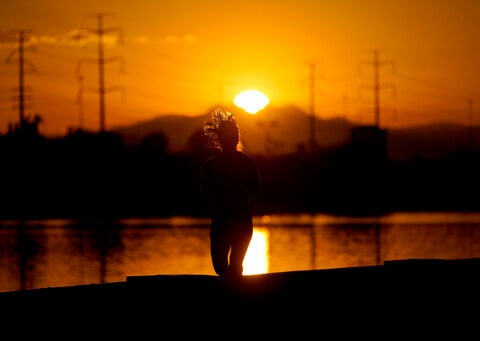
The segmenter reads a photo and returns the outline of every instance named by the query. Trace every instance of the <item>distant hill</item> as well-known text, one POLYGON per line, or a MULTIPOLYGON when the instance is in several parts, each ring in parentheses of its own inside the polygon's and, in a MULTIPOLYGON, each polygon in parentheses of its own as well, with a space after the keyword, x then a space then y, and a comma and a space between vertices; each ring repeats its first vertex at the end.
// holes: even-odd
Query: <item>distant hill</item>
MULTIPOLYGON (((310 140, 310 116, 299 108, 294 106, 273 107, 269 106, 256 115, 251 115, 239 109, 233 108, 226 108, 236 115, 241 129, 242 138, 246 151, 255 154, 267 153, 271 155, 294 152, 303 148, 307 148, 310 140)), ((469 128, 464 126, 445 123, 388 130, 388 153, 391 160, 405 161, 418 157, 432 159, 447 157, 454 152, 471 146, 475 148, 479 143, 480 127, 469 128)), ((189 140, 196 132, 201 131, 205 122, 211 118, 212 108, 196 116, 190 116, 171 114, 160 115, 153 119, 128 126, 114 128, 114 131, 120 134, 128 145, 137 144, 150 133, 163 132, 168 140, 168 150, 172 152, 187 150, 189 146, 189 140)), ((342 118, 322 119, 317 117, 315 121, 316 129, 316 141, 319 146, 328 148, 350 143, 350 132, 355 125, 342 118)))
POLYGON ((121 135, 127 145, 131 145, 140 143, 144 137, 150 134, 158 132, 163 132, 168 139, 169 150, 174 151, 178 151, 183 149, 186 147, 188 139, 196 130, 201 128, 208 115, 205 115, 192 117, 179 115, 162 115, 156 118, 138 123, 128 126, 114 128, 113 131, 121 135))
MULTIPOLYGON (((293 106, 277 107, 271 107, 255 115, 251 115, 238 109, 228 108, 236 117, 241 129, 242 139, 246 150, 252 153, 284 153, 291 152, 308 145, 310 133, 310 117, 300 109, 293 106)), ((164 133, 168 139, 168 149, 173 152, 181 151, 188 147, 188 139, 197 131, 202 130, 205 122, 211 118, 212 109, 195 116, 169 115, 160 115, 156 118, 128 126, 114 128, 113 131, 122 135, 126 144, 136 144, 149 134, 160 131, 164 133)), ((346 143, 349 139, 351 126, 348 121, 341 119, 321 120, 317 119, 317 143, 322 146, 329 147, 346 143)))
POLYGON ((437 124, 413 127, 402 129, 391 129, 388 133, 388 151, 390 159, 395 160, 407 160, 419 157, 429 159, 437 159, 447 157, 453 153, 460 150, 469 148, 470 143, 473 148, 478 145, 477 140, 480 133, 480 127, 475 127, 470 130, 469 128, 464 126, 446 123, 437 124))

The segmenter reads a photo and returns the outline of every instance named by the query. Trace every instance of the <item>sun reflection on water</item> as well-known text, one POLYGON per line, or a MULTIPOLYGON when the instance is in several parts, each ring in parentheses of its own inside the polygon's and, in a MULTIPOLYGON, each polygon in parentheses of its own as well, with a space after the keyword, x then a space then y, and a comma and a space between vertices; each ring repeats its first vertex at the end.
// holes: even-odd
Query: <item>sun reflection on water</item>
POLYGON ((269 250, 268 239, 268 230, 264 228, 254 228, 252 238, 243 263, 244 268, 243 275, 249 275, 267 273, 269 269, 269 263, 268 256, 269 250))

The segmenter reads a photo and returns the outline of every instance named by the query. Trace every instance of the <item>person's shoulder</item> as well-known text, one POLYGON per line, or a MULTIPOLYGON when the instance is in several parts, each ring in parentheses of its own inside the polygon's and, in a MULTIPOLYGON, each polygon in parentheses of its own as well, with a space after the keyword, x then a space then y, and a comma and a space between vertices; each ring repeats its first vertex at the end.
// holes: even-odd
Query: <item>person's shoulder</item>
POLYGON ((254 160, 253 159, 253 157, 245 152, 241 151, 236 151, 236 155, 243 158, 248 159, 254 160))
POLYGON ((206 163, 211 162, 217 158, 219 157, 216 155, 212 156, 211 156, 205 159, 205 161, 206 163))
POLYGON ((211 156, 205 159, 203 163, 204 165, 204 167, 208 167, 213 164, 215 163, 218 158, 218 156, 216 155, 212 156, 211 156))
POLYGON ((243 159, 245 163, 246 162, 247 162, 255 164, 255 159, 250 155, 246 153, 241 151, 237 151, 237 155, 239 155, 239 158, 243 159))

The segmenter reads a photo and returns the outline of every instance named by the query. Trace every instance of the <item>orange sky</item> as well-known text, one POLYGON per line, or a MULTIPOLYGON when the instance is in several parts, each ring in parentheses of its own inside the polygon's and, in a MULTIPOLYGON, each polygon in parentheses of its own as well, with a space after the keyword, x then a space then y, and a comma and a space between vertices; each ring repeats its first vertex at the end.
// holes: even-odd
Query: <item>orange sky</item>
POLYGON ((200 1, 112 0, 40 0, 34 1, 16 0, 3 2, 0 18, 0 133, 6 132, 9 123, 17 123, 20 115, 13 99, 18 82, 17 45, 12 30, 26 30, 34 47, 25 50, 26 66, 25 85, 28 89, 25 115, 39 114, 45 119, 41 129, 47 135, 64 135, 70 126, 99 130, 97 44, 92 32, 98 28, 96 14, 105 13, 103 28, 111 32, 105 38, 105 70, 106 128, 146 120, 164 113, 201 114, 218 102, 231 104, 236 94, 245 89, 258 89, 270 97, 270 105, 295 104, 308 112, 310 103, 309 62, 315 65, 315 113, 322 118, 341 116, 360 123, 373 123, 373 49, 379 49, 381 125, 387 127, 421 124, 436 121, 448 121, 466 124, 480 122, 480 2, 475 0, 322 1, 301 0, 291 1, 249 0, 236 2, 209 0, 200 1))

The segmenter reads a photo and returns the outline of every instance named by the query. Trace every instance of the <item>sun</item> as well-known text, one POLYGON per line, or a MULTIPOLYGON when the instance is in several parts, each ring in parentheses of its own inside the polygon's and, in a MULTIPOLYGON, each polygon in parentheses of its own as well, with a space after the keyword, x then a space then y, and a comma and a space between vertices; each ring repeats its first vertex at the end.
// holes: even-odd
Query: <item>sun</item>
POLYGON ((241 108, 247 112, 247 113, 254 114, 266 107, 269 103, 268 97, 263 93, 257 90, 245 90, 240 93, 235 97, 233 102, 237 107, 241 108))

